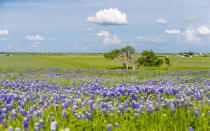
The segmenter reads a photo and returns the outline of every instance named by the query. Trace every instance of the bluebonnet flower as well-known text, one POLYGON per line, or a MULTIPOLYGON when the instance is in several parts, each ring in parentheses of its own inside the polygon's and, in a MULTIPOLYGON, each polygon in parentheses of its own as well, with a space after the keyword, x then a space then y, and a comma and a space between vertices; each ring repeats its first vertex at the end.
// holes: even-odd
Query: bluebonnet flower
POLYGON ((191 127, 189 127, 188 131, 193 131, 195 130, 191 127))
POLYGON ((85 120, 85 115, 83 113, 81 116, 80 114, 80 119, 81 119, 85 120))
POLYGON ((153 111, 154 110, 152 105, 150 104, 149 104, 146 110, 147 113, 152 113, 153 111))
POLYGON ((194 114, 196 118, 199 117, 199 113, 200 113, 198 108, 196 108, 194 109, 195 113, 196 114, 194 114))
POLYGON ((120 124, 116 123, 115 122, 114 127, 119 127, 119 125, 120 124))
POLYGON ((112 131, 112 125, 110 124, 108 124, 107 129, 107 131, 112 131))
POLYGON ((57 121, 53 121, 52 123, 51 121, 50 130, 52 131, 56 131, 58 129, 58 125, 57 121))
POLYGON ((67 118, 67 114, 65 110, 63 110, 62 115, 63 118, 67 118))
POLYGON ((13 127, 10 127, 6 130, 9 131, 13 131, 13 127))
POLYGON ((35 123, 35 126, 38 130, 40 127, 39 123, 35 123))
POLYGON ((51 117, 51 121, 54 121, 55 120, 54 117, 51 117))
POLYGON ((1 125, 3 126, 1 127, 7 128, 7 121, 6 120, 2 120, 1 125))
POLYGON ((170 111, 173 112, 175 111, 175 107, 173 103, 171 103, 170 106, 170 111))
POLYGON ((39 120, 39 122, 40 128, 45 129, 45 124, 44 120, 40 119, 42 120, 39 120))
POLYGON ((88 120, 92 120, 92 114, 91 113, 87 113, 87 118, 88 120))
POLYGON ((107 111, 106 108, 103 108, 102 111, 103 114, 106 114, 107 111))
POLYGON ((7 113, 7 108, 3 108, 1 111, 1 113, 7 113))
POLYGON ((133 117, 136 119, 138 118, 138 113, 135 113, 133 117))
POLYGON ((23 127, 24 129, 28 129, 29 127, 29 122, 27 118, 24 118, 23 121, 23 127))

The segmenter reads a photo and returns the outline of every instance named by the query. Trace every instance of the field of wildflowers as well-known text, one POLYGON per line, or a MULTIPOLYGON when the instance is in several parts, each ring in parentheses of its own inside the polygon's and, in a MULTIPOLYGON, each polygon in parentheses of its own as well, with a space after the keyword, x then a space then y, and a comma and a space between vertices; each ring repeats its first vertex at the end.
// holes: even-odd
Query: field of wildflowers
POLYGON ((209 130, 210 118, 210 92, 210 74, 209 70, 199 71, 147 71, 145 70, 132 72, 132 71, 98 69, 68 69, 51 68, 47 69, 8 69, 1 73, 0 78, 0 129, 10 131, 67 131, 94 130, 98 131, 102 130, 113 131, 117 130, 124 131, 154 130, 161 131, 178 130, 182 131, 187 130, 191 131, 196 130, 201 131, 205 131, 209 130))

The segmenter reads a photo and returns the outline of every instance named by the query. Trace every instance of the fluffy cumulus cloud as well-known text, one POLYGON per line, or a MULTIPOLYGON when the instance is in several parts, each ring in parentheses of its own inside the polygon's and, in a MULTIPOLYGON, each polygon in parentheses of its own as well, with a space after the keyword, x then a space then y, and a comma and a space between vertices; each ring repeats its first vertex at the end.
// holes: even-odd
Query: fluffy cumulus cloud
POLYGON ((197 33, 200 35, 209 35, 210 33, 210 29, 206 26, 201 26, 197 28, 197 33))
POLYGON ((165 32, 166 34, 173 35, 177 35, 181 33, 181 31, 177 29, 170 29, 172 30, 166 29, 165 32))
POLYGON ((9 30, 5 30, 7 29, 3 30, 0 30, 0 35, 9 35, 9 30))
POLYGON ((165 19, 161 18, 157 18, 156 21, 157 24, 166 25, 168 23, 165 19))
POLYGON ((117 8, 113 9, 114 8, 111 8, 107 9, 101 10, 97 12, 96 12, 95 16, 91 16, 87 17, 87 21, 90 22, 91 22, 103 25, 119 25, 128 24, 127 17, 128 16, 124 13, 120 12, 117 8))
POLYGON ((185 38, 188 42, 199 42, 201 40, 197 35, 196 29, 193 27, 189 27, 185 30, 184 34, 185 38))
POLYGON ((28 35, 25 37, 25 39, 33 41, 43 41, 44 39, 45 38, 39 35, 32 36, 28 35))
POLYGON ((111 35, 109 32, 105 31, 101 30, 103 31, 101 31, 98 33, 97 34, 98 37, 103 37, 103 42, 101 42, 105 45, 112 44, 120 44, 121 41, 120 41, 116 35, 111 35))

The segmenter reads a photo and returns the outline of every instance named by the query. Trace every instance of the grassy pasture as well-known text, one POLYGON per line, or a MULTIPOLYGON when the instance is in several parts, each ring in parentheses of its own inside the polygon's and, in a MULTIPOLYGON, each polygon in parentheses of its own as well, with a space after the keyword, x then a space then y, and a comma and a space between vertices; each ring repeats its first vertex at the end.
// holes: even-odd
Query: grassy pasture
MULTIPOLYGON (((0 67, 3 68, 11 68, 9 67, 16 68, 62 68, 83 69, 123 69, 122 63, 121 63, 119 59, 112 60, 106 60, 103 56, 102 54, 11 54, 8 56, 5 54, 0 54, 0 67)), ((170 55, 165 55, 170 58, 172 65, 171 69, 180 70, 206 70, 210 69, 210 57, 181 57, 175 54, 168 54, 170 55)), ((138 68, 139 70, 144 69, 151 69, 156 70, 154 69, 163 70, 168 70, 167 66, 163 64, 162 66, 153 68, 140 67, 138 68)))

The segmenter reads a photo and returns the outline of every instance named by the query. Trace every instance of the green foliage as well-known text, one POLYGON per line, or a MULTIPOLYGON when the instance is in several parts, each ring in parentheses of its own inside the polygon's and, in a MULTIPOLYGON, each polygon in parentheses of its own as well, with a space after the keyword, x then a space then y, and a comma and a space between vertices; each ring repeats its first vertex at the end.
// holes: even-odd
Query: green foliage
POLYGON ((162 65, 163 64, 163 60, 158 58, 152 50, 151 51, 145 50, 147 51, 143 51, 141 54, 141 56, 138 60, 139 66, 141 65, 149 67, 157 66, 155 67, 162 65))
POLYGON ((164 57, 165 61, 165 62, 169 67, 171 64, 170 59, 168 57, 164 57))
MULTIPOLYGON (((128 70, 128 68, 130 61, 133 61, 133 59, 132 55, 136 54, 136 51, 134 47, 130 46, 126 46, 120 49, 115 49, 108 53, 105 53, 104 56, 107 60, 108 59, 112 60, 116 58, 120 58, 123 65, 126 70, 128 70)), ((133 66, 135 66, 134 64, 133 66)), ((133 69, 135 69, 134 67, 133 69)))
POLYGON ((125 53, 127 57, 130 57, 131 54, 136 54, 136 51, 134 47, 130 46, 125 46, 125 47, 120 49, 120 53, 123 54, 125 53))
POLYGON ((115 58, 119 55, 121 51, 119 49, 115 49, 110 52, 108 53, 103 54, 105 55, 103 56, 107 59, 113 60, 115 58))

